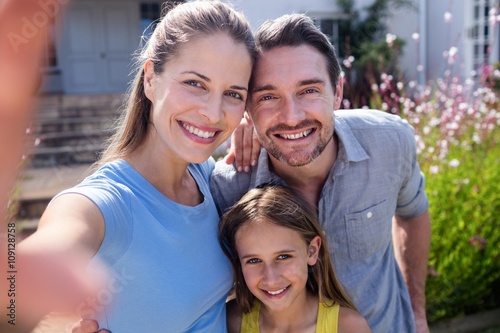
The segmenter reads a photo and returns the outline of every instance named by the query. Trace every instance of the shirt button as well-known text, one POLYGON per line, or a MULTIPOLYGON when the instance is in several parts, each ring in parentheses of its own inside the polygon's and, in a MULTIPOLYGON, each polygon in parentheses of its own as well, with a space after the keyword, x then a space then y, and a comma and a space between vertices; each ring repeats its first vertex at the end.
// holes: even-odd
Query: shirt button
POLYGON ((373 215, 372 212, 368 212, 366 216, 367 216, 368 219, 372 218, 373 215))

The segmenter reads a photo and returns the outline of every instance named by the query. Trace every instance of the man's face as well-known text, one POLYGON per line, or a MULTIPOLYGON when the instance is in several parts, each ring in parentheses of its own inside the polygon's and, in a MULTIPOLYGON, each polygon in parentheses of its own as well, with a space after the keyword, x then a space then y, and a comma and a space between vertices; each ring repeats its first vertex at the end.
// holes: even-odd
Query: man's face
POLYGON ((277 47, 260 55, 254 69, 254 78, 249 107, 251 118, 262 146, 275 158, 284 163, 291 166, 302 166, 311 162, 319 156, 332 139, 334 128, 333 109, 339 107, 342 91, 340 83, 335 92, 328 75, 326 58, 318 51, 307 44, 295 47, 277 47))

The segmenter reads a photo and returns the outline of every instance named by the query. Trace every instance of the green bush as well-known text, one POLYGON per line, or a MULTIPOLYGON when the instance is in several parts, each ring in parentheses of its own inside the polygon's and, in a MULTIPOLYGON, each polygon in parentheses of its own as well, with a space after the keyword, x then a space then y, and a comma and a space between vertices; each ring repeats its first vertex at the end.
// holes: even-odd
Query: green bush
POLYGON ((415 129, 420 166, 426 177, 426 188, 430 203, 430 213, 432 221, 432 241, 429 265, 429 273, 426 290, 428 318, 430 322, 442 319, 465 315, 500 306, 500 130, 500 113, 498 97, 490 87, 468 81, 464 85, 456 78, 441 79, 431 86, 404 89, 402 83, 396 84, 386 77, 384 89, 388 90, 388 85, 399 88, 399 97, 389 98, 379 89, 379 96, 372 100, 372 107, 388 110, 401 110, 401 114, 415 129))

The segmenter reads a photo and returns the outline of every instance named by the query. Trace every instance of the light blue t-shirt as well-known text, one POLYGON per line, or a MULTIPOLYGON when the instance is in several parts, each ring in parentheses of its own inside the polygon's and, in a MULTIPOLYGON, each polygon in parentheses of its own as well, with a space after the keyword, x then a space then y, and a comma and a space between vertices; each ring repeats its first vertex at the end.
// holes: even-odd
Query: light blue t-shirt
POLYGON ((97 295, 92 310, 101 310, 101 304, 106 305, 103 312, 97 315, 100 326, 114 333, 143 332, 226 332, 225 300, 233 282, 231 265, 221 250, 217 237, 217 232, 219 217, 209 190, 208 181, 214 166, 213 159, 201 164, 192 164, 188 168, 204 197, 204 201, 195 207, 185 206, 171 201, 158 191, 139 173, 124 160, 118 160, 105 165, 77 186, 62 193, 80 193, 91 199, 100 209, 105 221, 105 236, 94 260, 104 261, 114 275, 97 295))
MULTIPOLYGON (((413 314, 409 294, 393 253, 391 228, 393 215, 405 217, 416 217, 427 210, 428 202, 424 187, 424 178, 417 163, 416 147, 413 129, 399 117, 375 110, 335 110, 335 133, 338 138, 338 156, 323 187, 318 204, 319 218, 328 238, 330 254, 338 277, 352 298, 362 315, 366 318, 374 333, 411 333, 415 331, 413 314)), ((270 168, 267 152, 262 149, 257 167, 253 167, 250 173, 240 172, 222 162, 217 163, 211 179, 211 189, 221 212, 230 206, 251 188, 268 181, 283 182, 270 168)))

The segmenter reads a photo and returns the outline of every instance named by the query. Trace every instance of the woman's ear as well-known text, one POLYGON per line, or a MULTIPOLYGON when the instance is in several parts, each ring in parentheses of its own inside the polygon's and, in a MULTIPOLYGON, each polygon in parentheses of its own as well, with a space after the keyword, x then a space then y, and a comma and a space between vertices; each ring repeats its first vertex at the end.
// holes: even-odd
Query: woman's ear
POLYGON ((319 253, 322 243, 321 237, 317 234, 311 241, 308 247, 308 265, 313 267, 316 263, 318 259, 319 253))
POLYGON ((153 96, 154 90, 155 77, 156 75, 154 71, 154 65, 152 61, 151 60, 147 60, 144 65, 143 69, 144 73, 143 83, 144 87, 144 92, 147 98, 151 100, 152 100, 153 96))

